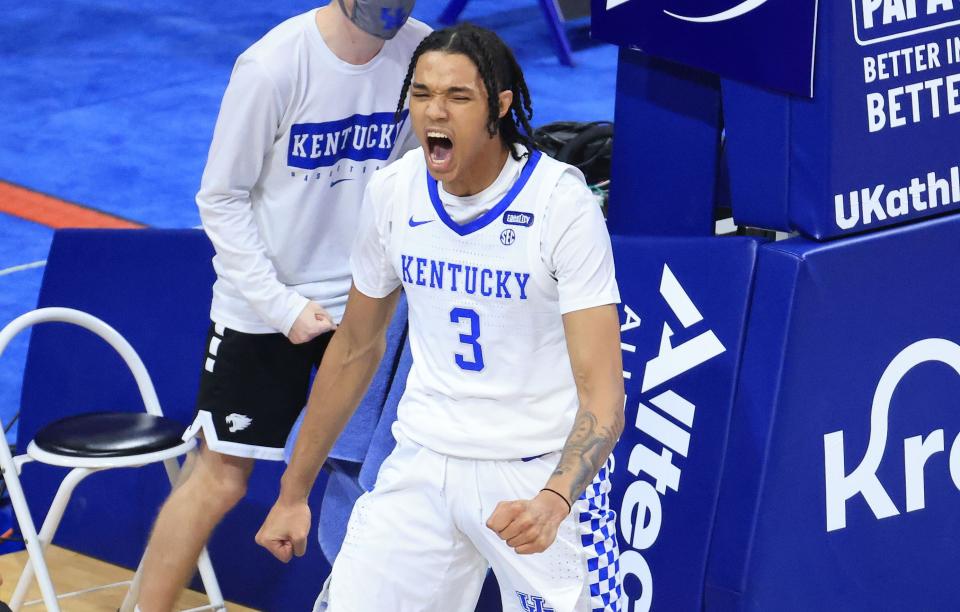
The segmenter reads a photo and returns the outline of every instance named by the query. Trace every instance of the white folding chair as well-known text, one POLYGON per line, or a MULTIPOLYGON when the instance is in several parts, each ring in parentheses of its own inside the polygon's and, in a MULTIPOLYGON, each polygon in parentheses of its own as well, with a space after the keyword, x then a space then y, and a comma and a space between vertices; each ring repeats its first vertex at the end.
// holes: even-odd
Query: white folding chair
MULTIPOLYGON (((74 324, 89 330, 104 340, 117 351, 133 374, 145 407, 145 412, 90 413, 58 420, 43 427, 29 444, 25 453, 13 457, 7 443, 0 441, 0 460, 3 476, 31 562, 24 567, 10 604, 14 612, 22 608, 31 579, 36 576, 43 599, 25 604, 43 603, 49 612, 60 612, 58 597, 54 589, 43 552, 51 542, 75 487, 90 474, 111 468, 136 467, 162 461, 171 484, 175 485, 179 475, 179 465, 176 458, 191 451, 196 444, 195 439, 185 443, 181 438, 183 427, 163 416, 155 389, 142 361, 130 344, 114 329, 94 316, 70 308, 42 308, 20 316, 0 331, 0 358, 11 340, 20 332, 38 323, 59 322, 74 324), (19 478, 23 465, 33 461, 72 469, 62 481, 38 535, 19 478)), ((224 601, 208 554, 205 547, 197 564, 210 604, 192 610, 225 610, 224 601)), ((136 600, 142 561, 120 610, 126 612, 132 611, 136 600)), ((119 582, 65 595, 59 598, 124 584, 119 582)))

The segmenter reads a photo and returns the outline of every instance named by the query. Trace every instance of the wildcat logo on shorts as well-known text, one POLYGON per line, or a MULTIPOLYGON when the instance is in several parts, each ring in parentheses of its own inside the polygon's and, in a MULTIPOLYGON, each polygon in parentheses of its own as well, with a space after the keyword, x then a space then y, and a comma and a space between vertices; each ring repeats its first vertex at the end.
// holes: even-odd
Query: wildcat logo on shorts
POLYGON ((253 420, 248 416, 236 413, 232 413, 225 417, 225 420, 230 427, 229 432, 233 433, 244 430, 249 427, 253 420))
POLYGON ((522 212, 514 212, 508 211, 503 216, 503 223, 510 225, 514 225, 526 227, 530 227, 533 223, 534 219, 534 215, 532 213, 522 212))
POLYGON ((543 597, 535 596, 531 596, 518 591, 516 593, 520 601, 521 610, 524 612, 554 612, 554 608, 547 607, 543 597))

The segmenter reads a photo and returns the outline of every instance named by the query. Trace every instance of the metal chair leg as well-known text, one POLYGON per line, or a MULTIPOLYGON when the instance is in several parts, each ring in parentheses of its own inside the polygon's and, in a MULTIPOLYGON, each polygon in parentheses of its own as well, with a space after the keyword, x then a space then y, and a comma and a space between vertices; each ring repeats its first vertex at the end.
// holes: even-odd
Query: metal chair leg
MULTIPOLYGON (((198 567, 205 592, 209 601, 210 608, 214 610, 226 610, 225 601, 223 597, 206 547, 203 547, 198 562, 198 567)), ((139 598, 143 567, 143 558, 142 558, 125 597, 118 612, 133 612, 139 598)))
POLYGON ((19 527, 24 539, 31 566, 37 578, 42 597, 48 612, 60 612, 58 601, 43 554, 43 549, 38 535, 18 477, 9 448, 5 443, 0 443, 0 458, 3 468, 3 475, 19 527))
POLYGON ((222 594, 206 547, 204 547, 201 552, 198 562, 198 567, 205 592, 211 605, 217 610, 226 610, 225 601, 222 594))
MULTIPOLYGON (((83 479, 99 470, 84 468, 75 468, 68 473, 61 483, 46 516, 38 537, 42 552, 46 549, 52 540, 61 521, 72 494, 76 487, 83 479)), ((28 564, 22 571, 10 603, 12 609, 17 610, 23 605, 30 583, 34 576, 33 567, 28 564)))
POLYGON ((139 597, 143 566, 143 558, 142 556, 140 562, 123 601, 118 612, 134 612, 139 597))

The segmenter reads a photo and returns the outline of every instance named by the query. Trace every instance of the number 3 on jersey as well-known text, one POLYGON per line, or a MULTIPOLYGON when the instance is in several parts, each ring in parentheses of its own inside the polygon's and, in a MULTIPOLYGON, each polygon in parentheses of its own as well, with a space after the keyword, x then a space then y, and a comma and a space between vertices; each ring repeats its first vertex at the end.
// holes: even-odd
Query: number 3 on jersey
POLYGON ((455 362, 461 369, 471 371, 481 371, 484 367, 482 348, 478 341, 480 334, 480 321, 478 313, 470 309, 457 307, 450 311, 450 323, 458 323, 465 319, 470 323, 469 333, 460 333, 459 338, 461 343, 472 347, 473 351, 472 360, 469 360, 459 353, 455 354, 455 362))

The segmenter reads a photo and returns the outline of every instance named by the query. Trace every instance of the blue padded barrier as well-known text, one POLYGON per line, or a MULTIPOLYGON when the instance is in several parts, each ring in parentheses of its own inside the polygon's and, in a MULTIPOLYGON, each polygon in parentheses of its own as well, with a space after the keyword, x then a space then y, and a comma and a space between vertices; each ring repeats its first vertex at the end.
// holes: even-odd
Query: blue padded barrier
POLYGON ((857 1, 819 2, 814 100, 793 97, 727 80, 721 84, 735 218, 740 224, 801 233, 818 240, 857 233, 960 209, 960 159, 956 144, 960 139, 960 24, 954 3, 875 2, 857 1))
POLYGON ((630 610, 665 610, 691 612, 702 610, 702 590, 734 394, 751 295, 758 242, 745 238, 643 238, 614 236, 614 247, 621 297, 621 333, 626 389, 626 428, 616 448, 610 507, 619 514, 621 563, 630 610))
POLYGON ((725 147, 727 175, 734 219, 738 224, 786 231, 790 227, 789 204, 790 140, 787 133, 789 122, 791 103, 788 96, 726 80, 722 84, 724 106, 723 119, 726 131, 725 147))
POLYGON ((655 58, 627 49, 621 49, 619 55, 615 120, 616 128, 611 173, 611 187, 608 222, 611 232, 626 235, 713 236, 721 127, 719 79, 715 75, 655 58))
POLYGON ((958 507, 960 500, 960 417, 957 412, 960 393, 960 287, 952 267, 960 258, 960 216, 949 216, 887 231, 821 244, 800 238, 761 247, 756 282, 707 577, 706 609, 723 611, 862 610, 954 610, 960 601, 960 585, 952 574, 960 561, 958 507))
MULTIPOLYGON (((210 261, 214 250, 200 230, 60 230, 53 239, 38 305, 75 307, 99 317, 122 333, 139 353, 151 375, 166 415, 187 424, 192 417, 209 319, 209 306, 214 275, 210 261)), ((25 369, 18 447, 22 449, 41 425, 57 418, 91 410, 143 410, 133 379, 110 348, 87 332, 57 323, 34 328, 25 369)), ((289 565, 282 565, 254 543, 253 537, 275 498, 283 463, 260 462, 251 479, 248 496, 220 525, 209 547, 226 598, 263 610, 308 610, 329 568, 317 547, 312 547, 307 556, 289 565)), ((160 465, 134 470, 113 470, 93 476, 78 486, 54 543, 126 567, 136 567, 158 507, 169 492, 169 483, 160 465)), ((31 464, 24 467, 23 480, 32 507, 39 513, 47 508, 64 473, 61 469, 31 464)), ((322 482, 310 499, 319 506, 322 482)))
POLYGON ((675 0, 591 0, 591 37, 626 48, 639 50, 656 57, 742 81, 800 95, 810 95, 814 59, 813 54, 817 0, 795 0, 776 2, 761 0, 702 0, 680 3, 675 0))

